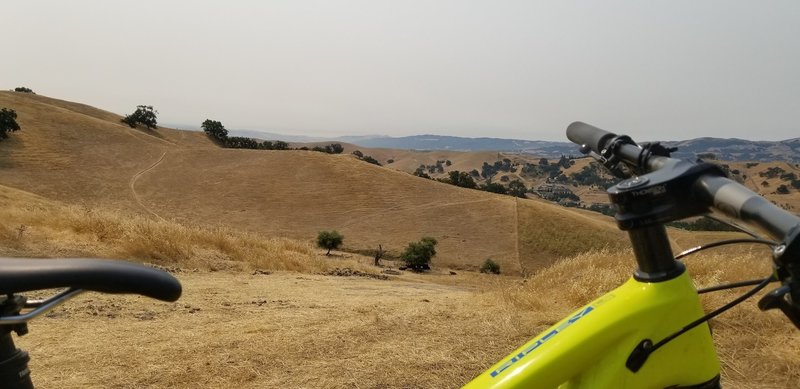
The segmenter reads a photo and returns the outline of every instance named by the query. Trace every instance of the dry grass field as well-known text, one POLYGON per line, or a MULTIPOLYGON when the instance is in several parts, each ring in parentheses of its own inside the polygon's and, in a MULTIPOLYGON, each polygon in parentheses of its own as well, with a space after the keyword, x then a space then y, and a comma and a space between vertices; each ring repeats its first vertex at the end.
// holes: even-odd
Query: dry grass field
MULTIPOLYGON (((603 251, 582 254, 559 262, 526 280, 477 274, 441 275, 404 275, 387 280, 278 271, 269 275, 238 271, 180 271, 174 274, 184 283, 185 295, 177 303, 160 303, 137 297, 85 294, 31 324, 31 333, 17 342, 34 357, 31 367, 36 383, 44 387, 76 388, 97 387, 130 388, 153 387, 265 388, 270 387, 325 388, 450 388, 462 385, 522 343, 579 306, 630 276, 630 253, 603 251)), ((784 317, 775 312, 761 313, 751 300, 712 322, 727 388, 793 388, 800 378, 800 336, 784 317)), ((766 258, 749 256, 734 258, 707 256, 689 263, 699 285, 764 275, 766 258)), ((734 298, 734 293, 724 293, 704 299, 709 309, 734 298)))
MULTIPOLYGON (((149 134, 117 124, 119 116, 83 105, 43 97, 0 92, 0 105, 17 109, 23 129, 0 146, 0 256, 122 258, 169 268, 184 285, 184 294, 177 303, 163 303, 136 296, 82 295, 29 324, 31 332, 16 342, 31 353, 34 382, 44 388, 242 387, 247 388, 450 388, 462 385, 557 320, 628 278, 634 265, 624 237, 607 217, 575 209, 563 209, 541 201, 519 199, 457 188, 362 163, 350 157, 306 152, 278 152, 218 149, 201 134, 164 129, 149 134), (431 234, 441 241, 433 273, 386 275, 368 257, 344 251, 328 258, 310 244, 317 230, 330 228, 342 230, 347 248, 360 251, 381 244, 397 253, 406 242, 431 234), (502 277, 468 272, 489 256, 502 264, 502 277)), ((780 313, 757 311, 754 298, 711 322, 722 362, 725 388, 795 388, 800 379, 800 334, 780 313)), ((748 247, 741 250, 724 249, 685 261, 698 286, 765 276, 771 270, 765 249, 748 247)), ((695 233, 671 231, 676 251, 731 233, 695 233)), ((708 310, 736 297, 736 292, 724 292, 703 298, 708 310)))

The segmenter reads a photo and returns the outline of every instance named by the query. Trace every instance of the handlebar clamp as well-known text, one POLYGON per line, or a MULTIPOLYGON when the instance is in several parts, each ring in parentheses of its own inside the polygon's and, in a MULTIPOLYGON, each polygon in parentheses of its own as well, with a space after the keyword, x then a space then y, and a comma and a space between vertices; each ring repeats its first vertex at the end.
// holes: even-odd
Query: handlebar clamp
POLYGON ((629 136, 623 135, 619 135, 614 137, 607 143, 605 148, 600 151, 598 161, 612 173, 616 178, 630 178, 632 175, 627 166, 617 154, 617 149, 623 145, 631 145, 636 146, 636 144, 629 136))
POLYGON ((610 201, 619 208, 615 218, 620 229, 625 230, 635 229, 701 215, 707 213, 709 207, 703 202, 696 199, 694 193, 686 188, 691 188, 699 177, 710 175, 726 176, 718 166, 706 163, 696 164, 685 161, 672 160, 660 169, 641 176, 636 176, 622 181, 608 189, 610 201))

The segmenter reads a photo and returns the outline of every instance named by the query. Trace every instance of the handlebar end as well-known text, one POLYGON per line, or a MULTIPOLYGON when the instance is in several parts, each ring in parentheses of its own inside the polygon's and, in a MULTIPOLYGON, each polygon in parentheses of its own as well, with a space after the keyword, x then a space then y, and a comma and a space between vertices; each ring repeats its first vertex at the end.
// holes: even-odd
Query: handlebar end
POLYGON ((567 127, 566 134, 569 140, 579 145, 588 147, 594 152, 599 153, 605 147, 607 142, 617 135, 607 131, 606 131, 580 121, 577 121, 572 123, 567 127))

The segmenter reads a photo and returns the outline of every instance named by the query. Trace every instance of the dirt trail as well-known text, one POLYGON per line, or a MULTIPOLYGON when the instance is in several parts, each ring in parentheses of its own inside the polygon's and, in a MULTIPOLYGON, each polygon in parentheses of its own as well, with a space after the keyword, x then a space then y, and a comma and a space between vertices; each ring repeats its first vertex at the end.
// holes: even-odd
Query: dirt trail
POLYGON ((141 200, 135 189, 135 185, 137 180, 144 174, 148 172, 158 166, 163 160, 167 152, 165 150, 157 161, 153 164, 147 168, 143 170, 138 172, 130 179, 129 183, 129 187, 131 191, 133 197, 136 202, 142 209, 151 214, 160 220, 165 221, 165 219, 153 211, 144 204, 141 200))

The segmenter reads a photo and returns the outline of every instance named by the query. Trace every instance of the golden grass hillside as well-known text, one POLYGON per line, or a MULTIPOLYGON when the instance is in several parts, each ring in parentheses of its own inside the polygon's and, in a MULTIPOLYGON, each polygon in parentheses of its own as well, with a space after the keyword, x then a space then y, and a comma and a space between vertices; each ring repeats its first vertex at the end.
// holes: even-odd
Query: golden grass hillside
POLYGON ((361 162, 351 156, 299 151, 235 150, 216 147, 203 133, 160 128, 155 131, 131 129, 119 122, 119 116, 86 106, 29 94, 0 91, 0 104, 17 110, 22 129, 0 145, 0 184, 68 203, 139 214, 159 220, 174 220, 184 224, 231 228, 271 237, 286 237, 311 242, 320 230, 336 229, 343 233, 347 250, 375 250, 379 244, 396 256, 409 243, 429 234, 440 241, 435 265, 457 268, 477 268, 487 257, 499 262, 506 273, 528 272, 561 256, 575 253, 576 248, 602 247, 609 242, 584 238, 588 236, 608 238, 612 245, 623 242, 621 235, 599 215, 576 217, 574 213, 553 205, 459 188, 361 162), (535 226, 551 225, 556 219, 561 227, 559 244, 535 226))
POLYGON ((299 242, 284 238, 271 238, 224 228, 211 228, 181 224, 111 211, 64 204, 0 185, 0 200, 4 205, 0 210, 0 256, 27 257, 98 257, 126 259, 169 267, 206 270, 286 270, 310 273, 330 271, 335 266, 364 270, 357 262, 341 260, 334 262, 324 260, 321 254, 307 242, 299 242))

